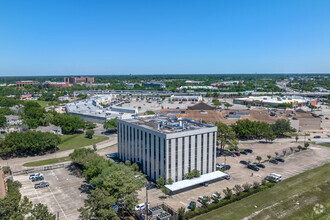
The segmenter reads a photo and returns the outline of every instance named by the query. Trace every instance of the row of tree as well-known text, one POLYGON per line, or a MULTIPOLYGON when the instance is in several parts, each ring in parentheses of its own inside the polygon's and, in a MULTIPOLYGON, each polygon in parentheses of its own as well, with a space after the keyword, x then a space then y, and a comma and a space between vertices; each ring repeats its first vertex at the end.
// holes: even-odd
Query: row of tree
POLYGON ((33 205, 26 196, 22 200, 19 190, 21 186, 20 182, 15 181, 7 180, 8 193, 4 199, 0 199, 0 219, 12 219, 41 220, 39 219, 46 220, 55 220, 55 215, 49 212, 47 206, 40 203, 33 205))
POLYGON ((4 140, 0 142, 0 156, 4 157, 19 156, 31 155, 43 153, 54 149, 56 145, 58 145, 61 141, 59 136, 49 132, 43 132, 29 130, 25 132, 12 132, 6 135, 4 140))
POLYGON ((113 207, 117 205, 125 209, 132 210, 137 203, 137 199, 135 196, 136 192, 143 186, 145 179, 142 173, 138 172, 139 166, 135 164, 130 165, 130 162, 126 165, 122 163, 116 164, 100 156, 90 149, 76 149, 70 156, 72 160, 82 168, 85 179, 97 188, 91 191, 83 207, 79 209, 81 219, 119 219, 116 215, 116 213, 113 207))

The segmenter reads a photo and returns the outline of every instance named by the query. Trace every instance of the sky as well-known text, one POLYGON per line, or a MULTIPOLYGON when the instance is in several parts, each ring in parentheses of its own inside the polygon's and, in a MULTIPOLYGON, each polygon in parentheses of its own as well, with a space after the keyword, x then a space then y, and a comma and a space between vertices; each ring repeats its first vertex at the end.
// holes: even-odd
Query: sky
POLYGON ((45 0, 0 0, 0 76, 74 75, 153 74, 199 74, 246 73, 330 73, 330 0, 222 0, 137 0, 132 1, 126 0, 45 0))

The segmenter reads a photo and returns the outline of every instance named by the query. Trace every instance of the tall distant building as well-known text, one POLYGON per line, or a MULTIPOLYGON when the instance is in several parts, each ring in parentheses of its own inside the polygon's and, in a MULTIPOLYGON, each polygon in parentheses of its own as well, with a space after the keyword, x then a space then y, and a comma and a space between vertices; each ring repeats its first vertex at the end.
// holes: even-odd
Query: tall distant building
POLYGON ((84 77, 78 76, 80 77, 66 77, 64 78, 64 82, 66 82, 70 84, 79 84, 90 83, 94 83, 94 77, 84 77))
POLYGON ((132 162, 137 162, 141 164, 143 172, 152 180, 156 180, 161 177, 165 179, 171 179, 175 182, 183 180, 185 175, 195 169, 200 171, 201 175, 210 173, 216 171, 216 137, 217 127, 200 123, 187 119, 182 119, 169 116, 162 116, 153 115, 151 116, 144 116, 121 120, 117 119, 118 137, 118 150, 120 159, 124 161, 128 160, 132 162))
POLYGON ((24 87, 26 85, 36 85, 40 83, 36 81, 18 81, 20 82, 16 82, 16 87, 19 88, 24 87))

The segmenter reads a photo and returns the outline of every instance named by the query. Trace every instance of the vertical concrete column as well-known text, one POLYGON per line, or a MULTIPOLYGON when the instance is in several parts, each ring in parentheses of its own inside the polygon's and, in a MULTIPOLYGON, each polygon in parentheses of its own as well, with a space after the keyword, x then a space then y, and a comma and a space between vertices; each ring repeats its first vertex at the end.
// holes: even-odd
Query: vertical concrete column
POLYGON ((143 153, 142 151, 143 159, 143 172, 146 173, 147 171, 147 167, 146 162, 147 158, 146 157, 146 148, 147 150, 146 143, 146 132, 144 131, 142 132, 143 138, 143 144, 142 142, 143 146, 143 153))
POLYGON ((213 143, 214 137, 213 139, 213 134, 211 131, 209 134, 209 147, 208 145, 209 150, 209 154, 207 159, 208 161, 208 172, 212 172, 213 170, 213 163, 212 165, 213 159, 213 143))
POLYGON ((194 136, 191 136, 191 162, 190 167, 191 165, 191 170, 196 169, 196 168, 197 163, 196 165, 195 160, 196 144, 196 135, 192 135, 194 136))
POLYGON ((165 180, 166 178, 164 174, 164 161, 166 164, 167 159, 165 157, 164 153, 165 149, 164 142, 164 138, 161 138, 160 141, 161 141, 160 144, 160 164, 161 162, 160 171, 160 177, 163 177, 165 180))
POLYGON ((178 181, 182 180, 182 174, 183 166, 182 168, 183 152, 183 138, 178 138, 178 155, 177 153, 178 160, 177 164, 178 168, 177 166, 177 171, 178 181))
POLYGON ((189 171, 188 172, 189 164, 189 135, 188 137, 184 137, 185 141, 183 142, 185 142, 184 149, 184 174, 188 173, 189 171))
POLYGON ((176 171, 176 145, 175 141, 177 141, 173 138, 172 140, 171 138, 171 153, 170 151, 171 155, 171 178, 174 182, 175 181, 176 171))
POLYGON ((164 146, 165 148, 166 156, 165 154, 166 161, 165 166, 166 164, 166 175, 165 179, 167 180, 167 179, 171 178, 169 174, 169 163, 170 165, 171 161, 169 161, 169 154, 172 152, 170 152, 168 147, 169 145, 170 140, 168 139, 166 139, 166 146, 164 146))
POLYGON ((201 135, 197 135, 197 146, 196 144, 197 150, 197 170, 201 171, 201 164, 202 160, 201 151, 202 146, 201 143, 201 135))
POLYGON ((151 164, 151 175, 150 175, 152 179, 155 179, 155 177, 154 173, 155 169, 154 170, 155 166, 155 143, 154 145, 155 141, 155 136, 153 133, 151 136, 151 161, 150 166, 151 164))
POLYGON ((204 138, 203 136, 203 156, 202 160, 203 164, 203 174, 206 174, 207 168, 207 146, 208 148, 207 143, 207 134, 203 134, 204 138))

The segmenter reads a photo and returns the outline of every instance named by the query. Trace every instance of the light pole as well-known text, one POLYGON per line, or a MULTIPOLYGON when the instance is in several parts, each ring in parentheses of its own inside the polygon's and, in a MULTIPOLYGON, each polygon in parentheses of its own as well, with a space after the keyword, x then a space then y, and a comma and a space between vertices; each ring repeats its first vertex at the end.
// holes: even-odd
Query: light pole
POLYGON ((55 149, 54 147, 55 151, 55 159, 56 157, 56 141, 54 141, 55 149))

